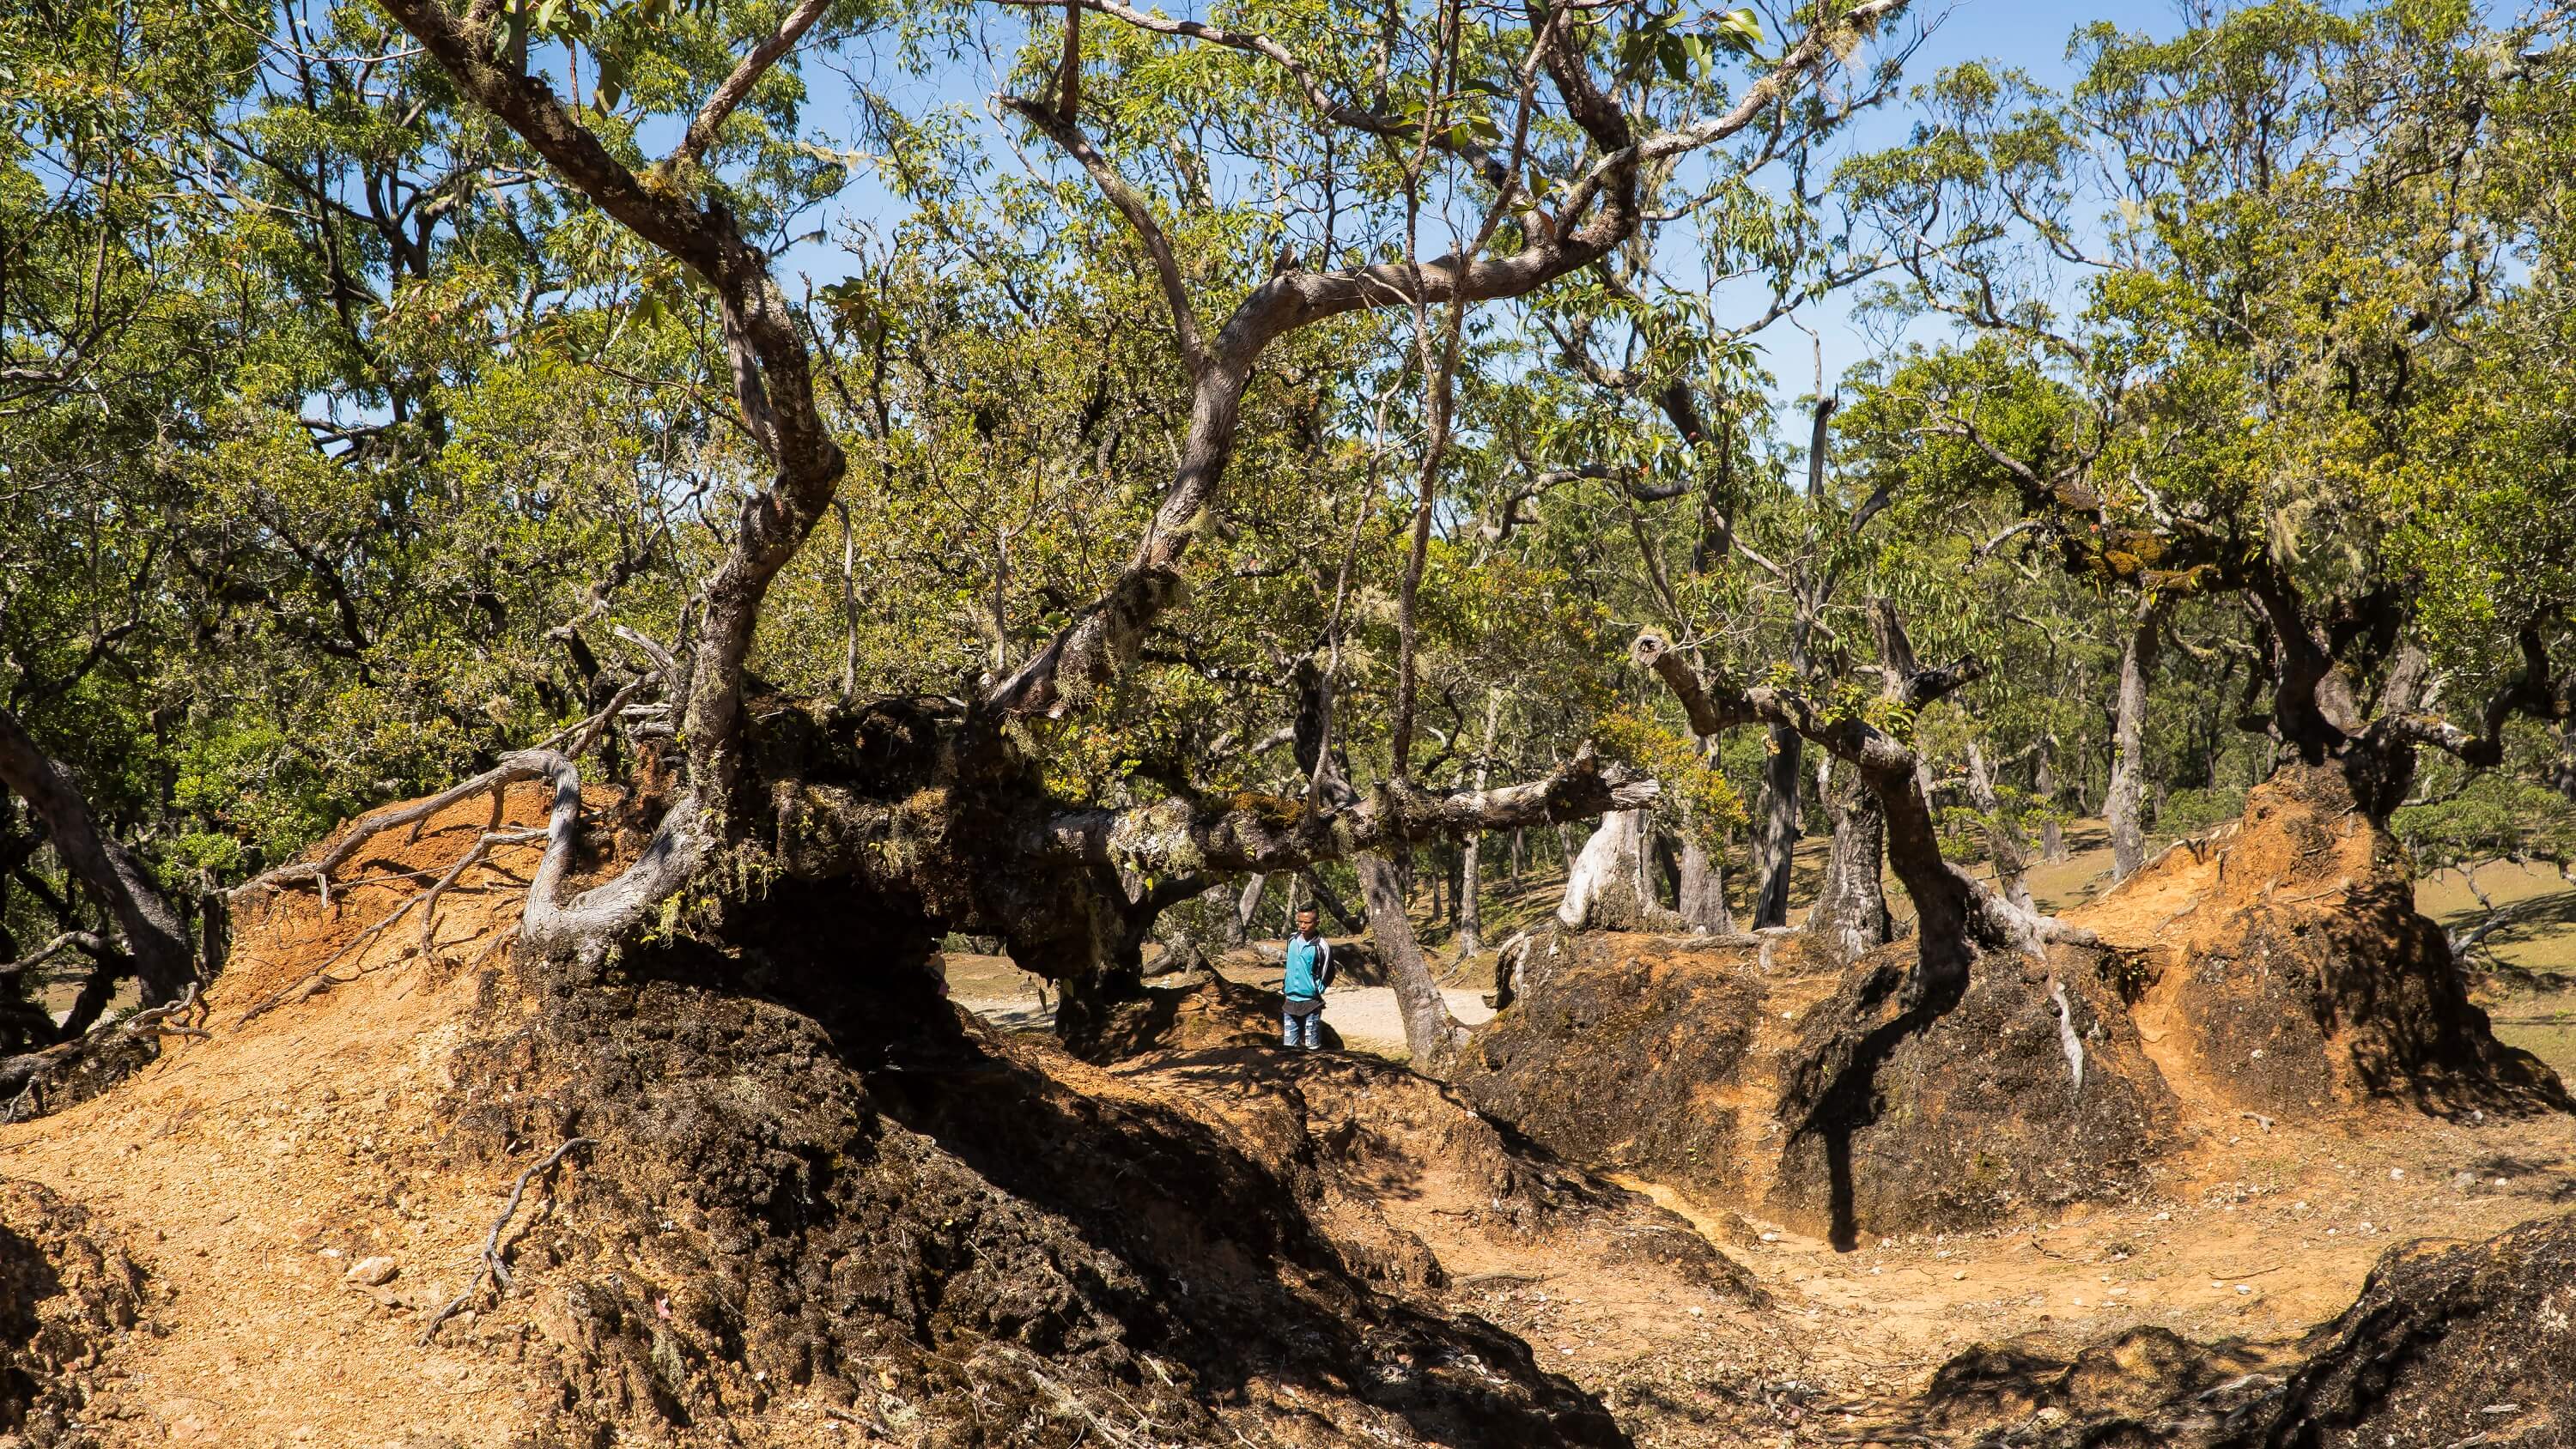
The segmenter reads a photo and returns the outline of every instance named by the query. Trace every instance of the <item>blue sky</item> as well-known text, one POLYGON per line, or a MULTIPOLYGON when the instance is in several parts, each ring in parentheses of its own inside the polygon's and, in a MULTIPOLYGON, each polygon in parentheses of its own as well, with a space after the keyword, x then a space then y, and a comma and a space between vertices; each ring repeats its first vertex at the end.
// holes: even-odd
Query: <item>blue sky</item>
MULTIPOLYGON (((1941 68, 1971 59, 1987 59, 2027 71, 2042 83, 2060 89, 2070 77, 2066 61, 2066 40, 2077 26, 2105 18, 2127 29, 2163 34, 2179 28, 2180 18, 2173 0, 2086 6, 2045 3, 2041 0, 1919 0, 1914 15, 1932 29, 1907 71, 1907 84, 1928 79, 1941 68)), ((1885 335, 1866 331, 1851 318, 1852 297, 1845 294, 1817 304, 1800 317, 1820 337, 1829 381, 1886 344, 1885 335)), ((1783 322, 1762 339, 1782 402, 1812 392, 1817 343, 1783 322)), ((908 83, 891 87, 905 104, 948 102, 980 109, 993 78, 972 58, 930 84, 908 83)), ((892 219, 893 203, 871 180, 860 179, 824 213, 826 235, 837 236, 848 221, 883 223, 892 219)), ((806 120, 846 136, 859 130, 840 78, 825 67, 808 71, 817 93, 806 120)), ((835 240, 798 246, 782 257, 782 273, 808 276, 818 285, 845 275, 852 262, 835 240)), ((1856 150, 1875 149, 1901 140, 1913 117, 1901 102, 1872 114, 1847 132, 1843 145, 1856 150)), ((988 142, 1007 165, 1010 156, 987 118, 988 142)), ((1175 10, 1194 14, 1201 8, 1164 2, 1175 10)), ((1913 335, 1930 335, 1938 329, 1919 323, 1913 335)), ((1760 305, 1748 290, 1747 303, 1760 305)))

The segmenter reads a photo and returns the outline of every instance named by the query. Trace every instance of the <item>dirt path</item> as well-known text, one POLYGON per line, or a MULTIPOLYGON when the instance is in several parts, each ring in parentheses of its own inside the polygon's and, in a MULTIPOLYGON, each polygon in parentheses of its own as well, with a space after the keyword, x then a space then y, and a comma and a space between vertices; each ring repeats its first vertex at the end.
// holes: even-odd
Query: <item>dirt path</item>
MULTIPOLYGON (((1054 1025, 1054 1002, 1037 977, 1020 970, 1005 957, 950 954, 946 964, 952 999, 995 1025, 1012 1030, 1048 1030, 1054 1025)), ((1341 1036, 1346 1047, 1400 1062, 1408 1058, 1399 1006, 1391 986, 1335 986, 1326 995, 1325 1019, 1341 1036)), ((1476 988, 1447 988, 1443 993, 1453 1014, 1466 1026, 1480 1026, 1495 1015, 1476 988)), ((1274 990, 1279 986, 1280 970, 1246 961, 1223 968, 1229 979, 1274 990)))
MULTIPOLYGON (((1717 1403, 1767 1416, 1794 1437, 1866 1443, 1873 1421, 1893 1426, 1892 1406, 1923 1391, 1937 1367, 1975 1344, 2006 1342, 2060 1352, 2138 1326, 2162 1327, 2199 1342, 2289 1340, 2344 1310, 2384 1252, 2402 1243, 2479 1240, 2576 1202, 2576 1132, 2563 1123, 2447 1122, 2392 1108, 2322 1130, 2236 1117, 2191 1094, 2204 1143, 2174 1166, 2156 1200, 2122 1212, 2090 1212, 1993 1231, 1871 1240, 1852 1252, 1649 1180, 1619 1179, 1685 1218, 1769 1292, 1779 1313, 1755 1316, 1613 1263, 1514 1253, 1442 1231, 1436 1218, 1403 1215, 1433 1246, 1452 1280, 1451 1300, 1525 1337, 1540 1356, 1610 1402, 1717 1403)), ((1332 991, 1326 1014, 1352 1048, 1402 1058, 1401 1022, 1390 988, 1360 986, 1332 991)), ((1736 1431, 1640 1423, 1640 1444, 1734 1443, 1736 1431)), ((1024 990, 966 1002, 1016 1026, 1042 1022, 1034 995, 1024 990)), ((1447 993, 1463 1021, 1491 1018, 1476 991, 1447 993)), ((971 969, 966 978, 990 989, 995 974, 971 969)), ((1253 968, 1227 974, 1274 987, 1253 968)))
MULTIPOLYGON (((490 869, 471 872, 442 907, 437 938, 448 967, 430 971, 409 958, 410 931, 390 933, 336 963, 335 975, 350 978, 324 995, 239 1024, 244 1007, 307 974, 413 889, 409 881, 344 886, 323 913, 306 897, 285 898, 272 925, 243 935, 231 968, 212 993, 214 1042, 176 1042, 158 1062, 105 1096, 0 1132, 0 1176, 31 1179, 88 1208, 141 1259, 151 1278, 150 1331, 130 1336, 110 1364, 90 1425, 106 1446, 188 1444, 291 1449, 378 1445, 497 1449, 523 1421, 531 1382, 453 1330, 427 1349, 417 1343, 428 1314, 464 1288, 509 1182, 503 1173, 476 1180, 425 1170, 444 1125, 432 1109, 449 1091, 448 1067, 477 991, 477 972, 455 968, 485 954, 517 915, 518 891, 537 851, 504 847, 490 869), (393 1276, 371 1285, 347 1276, 359 1262, 389 1258, 393 1276)), ((475 800, 442 817, 415 848, 424 858, 480 831, 487 805, 475 800)), ((510 823, 542 822, 545 802, 534 789, 512 792, 510 823)))
MULTIPOLYGON (((2096 1213, 1984 1232, 1873 1240, 1850 1252, 1647 1181, 1619 1179, 1685 1217, 1768 1290, 1779 1314, 1748 1326, 1793 1348, 1799 1371, 1733 1389, 1768 1399, 1797 1442, 1917 1442, 1908 1434, 1872 1439, 1873 1422, 1893 1429, 1898 1405, 1925 1389, 1940 1365, 1975 1344, 2007 1342, 2058 1354, 2136 1326, 2163 1327, 2197 1342, 2287 1340, 2343 1311, 2384 1252, 2405 1242, 2477 1241, 2534 1218, 2561 1214, 2576 1196, 2576 1137, 2563 1122, 2452 1125, 2393 1111, 2359 1131, 2312 1134, 2281 1127, 2211 1144, 2161 1199, 2128 1212, 2096 1213)), ((1527 1338, 1578 1381, 1615 1403, 1672 1393, 1671 1367, 1705 1353, 1716 1307, 1676 1301, 1637 1304, 1617 1274, 1543 1260, 1518 1263, 1507 1277, 1464 1285, 1468 1304, 1527 1338)), ((1641 1445, 1715 1442, 1639 1425, 1641 1445)))
MULTIPOLYGON (((107 1366, 93 1424, 103 1445, 496 1446, 531 1418, 530 1385, 464 1318, 423 1348, 425 1318, 464 1286, 512 1173, 459 1177, 434 1170, 451 1054, 478 992, 474 959, 510 920, 525 858, 507 854, 441 917, 447 969, 425 970, 389 940, 344 962, 350 984, 239 1027, 239 1008, 329 955, 396 897, 368 887, 335 894, 340 907, 250 938, 218 995, 218 1042, 185 1044, 109 1096, 0 1133, 0 1176, 33 1179, 92 1209, 150 1268, 152 1330, 131 1337, 107 1366), (395 1260, 395 1277, 372 1288, 347 1280, 350 1267, 377 1255, 395 1260)), ((1628 1184, 1684 1217, 1767 1292, 1772 1308, 1757 1311, 1605 1241, 1586 1251, 1518 1246, 1464 1226, 1475 1203, 1432 1152, 1380 1206, 1436 1255, 1447 1286, 1423 1290, 1523 1337, 1543 1361, 1611 1404, 1643 1445, 1898 1442, 1896 1404, 1921 1391, 1938 1365, 1974 1344, 2010 1341, 2059 1352, 2133 1326, 2160 1326, 2197 1341, 2287 1339, 2344 1310, 2379 1257, 2402 1242, 2476 1240, 2576 1204, 2576 1132, 2565 1122, 2445 1122, 2391 1109, 2322 1127, 2204 1118, 2202 1144, 2161 1181, 2156 1201, 2001 1230, 1869 1241, 1849 1252, 1651 1181, 1628 1184)), ((955 996, 1007 1025, 1042 1026, 1048 1014, 1032 979, 998 958, 951 960, 955 996)), ((1333 991, 1326 1015, 1355 1051, 1401 1057, 1401 1023, 1389 988, 1333 991)), ((1476 991, 1448 993, 1462 1021, 1489 1017, 1476 991)), ((536 818, 536 801, 514 799, 513 818, 536 818)), ((479 804, 450 824, 478 830, 479 804)))

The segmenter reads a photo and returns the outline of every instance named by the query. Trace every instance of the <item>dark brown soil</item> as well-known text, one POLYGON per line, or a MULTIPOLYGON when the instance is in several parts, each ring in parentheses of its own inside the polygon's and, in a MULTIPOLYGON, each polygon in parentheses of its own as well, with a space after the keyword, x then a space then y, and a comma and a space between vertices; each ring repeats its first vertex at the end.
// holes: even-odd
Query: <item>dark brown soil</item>
POLYGON ((1793 942, 1761 948, 1636 936, 1548 937, 1522 959, 1522 999, 1481 1032, 1458 1079, 1478 1104, 1564 1154, 1687 1187, 1711 1202, 1739 1202, 1846 1246, 1865 1233, 1969 1229, 2073 1206, 2134 1201, 2199 1124, 2235 1124, 2237 1112, 2312 1123, 2389 1102, 2460 1119, 2569 1111, 2567 1090, 2536 1057, 2496 1041, 2435 925, 2414 909, 2411 878, 2396 844, 2356 809, 2339 773, 2292 769, 2252 794, 2243 821, 2174 851, 2072 919, 2103 937, 2102 949, 2056 946, 2045 960, 1989 954, 1958 993, 1907 1011, 1900 990, 1911 947, 1890 946, 1835 974, 1793 942))
POLYGON ((158 1039, 148 1034, 133 1034, 111 1027, 58 1047, 59 1054, 13 1096, 0 1102, 0 1121, 27 1121, 93 1099, 151 1063, 159 1054, 158 1039))
POLYGON ((1781 950, 1766 970, 1760 950, 1649 936, 1570 937, 1547 970, 1529 972, 1529 995, 1479 1034, 1459 1083, 1479 1105, 1567 1156, 1682 1185, 1709 1201, 1757 1204, 1778 1220, 1849 1244, 1861 1234, 1971 1228, 2071 1204, 2128 1201, 2151 1185, 2151 1163, 2176 1141, 2176 1105, 2129 1024, 2114 972, 2096 952, 2062 950, 2045 963, 1990 958, 1960 997, 1925 1013, 1902 1010, 1899 990, 1911 948, 1899 943, 1829 975, 1804 955, 1781 950), (2084 1062, 2079 1086, 2055 1003, 2063 994, 2084 1062))
POLYGON ((2060 1358, 2042 1343, 1987 1345, 1951 1359, 1910 1414, 1871 1425, 1875 1438, 2005 1446, 2189 1446, 2193 1449, 2385 1449, 2389 1446, 2517 1445, 2551 1449, 2576 1440, 2576 1216, 2539 1220, 2475 1245, 2408 1244, 2387 1252, 2348 1311, 2297 1341, 2196 1344, 2162 1329, 2134 1329, 2060 1358))
POLYGON ((1901 1431, 1905 1436, 1942 1443, 2012 1446, 2121 1446, 2208 1445, 2231 1417, 2244 1415, 2278 1379, 2276 1370, 2295 1359, 2282 1346, 2235 1343, 2212 1346, 2193 1343, 2166 1329, 2141 1326, 2091 1345, 2069 1358, 2057 1357, 2043 1342, 1981 1346, 1946 1363, 1901 1431))
POLYGON ((1753 949, 1700 946, 1671 938, 1549 932, 1534 944, 1520 977, 1522 996, 1477 1036, 1460 1065, 1455 1081, 1478 1106, 1570 1159, 1674 1183, 1711 1202, 1758 1197, 1751 1166, 1769 1114, 1761 1083, 1781 1046, 1775 995, 1794 1001, 1815 995, 1813 980, 1790 989, 1761 971, 1753 949))
POLYGON ((2056 947, 2046 962, 1990 954, 1954 1001, 1906 1011, 1900 1005, 1913 952, 1901 943, 1875 951, 1844 976, 1834 996, 1804 1018, 1778 1125, 1787 1140, 1772 1199, 1810 1219, 1822 1204, 1835 1243, 1849 1247, 1860 1234, 1977 1227, 2078 1205, 2136 1201, 2153 1186, 2153 1165, 2181 1142, 2178 1105, 2139 1039, 2118 988, 2116 962, 2091 949, 2056 947))
POLYGON ((112 1238, 93 1237, 91 1216, 82 1207, 37 1184, 0 1178, 0 1444, 15 1449, 70 1449, 93 1441, 70 1425, 95 1393, 99 1350, 118 1334, 135 1327, 144 1313, 147 1290, 143 1273, 112 1238))
POLYGON ((2450 1248, 2404 1247, 2385 1257, 2354 1305, 2310 1342, 2308 1361, 2248 1419, 2256 1427, 2233 1435, 2238 1443, 2347 1449, 2396 1443, 2576 1445, 2576 1216, 2525 1225, 2484 1243, 2450 1248))
POLYGON ((0 1133, 0 1196, 0 1397, 54 1439, 0 1426, 0 1445, 609 1445, 1595 1444, 2306 1444, 2566 1443, 2567 1408, 2517 1375, 2565 1375, 2566 1238, 2527 1229, 2472 1252, 2392 1258, 2336 1323, 2391 1234, 2493 1234, 2576 1192, 2558 1118, 2432 1120, 2385 1102, 2318 1120, 2243 1121, 2153 1008, 2166 963, 2138 947, 1984 964, 1968 991, 1926 1020, 1904 1017, 1888 959, 1820 967, 1790 941, 1725 946, 1632 936, 1553 940, 1461 1090, 1366 1057, 1281 1052, 1268 995, 1189 982, 1137 1002, 1104 1066, 1040 1038, 990 1032, 940 1002, 923 921, 855 918, 849 898, 783 882, 723 954, 679 943, 629 953, 602 979, 503 954, 529 852, 505 854, 443 913, 431 962, 386 939, 342 962, 334 989, 243 1025, 237 1009, 311 972, 484 824, 481 804, 387 858, 383 882, 274 904, 217 987, 216 1037, 184 1042, 107 1095, 0 1133), (596 1140, 532 1182, 501 1242, 514 1278, 420 1341, 437 1309, 467 1287, 487 1231, 517 1176, 573 1136, 596 1140), (1469 1089, 1565 1150, 1555 1154, 1472 1107, 1469 1089), (1795 1225, 1888 1235, 1837 1254, 1795 1225), (1572 1163, 1632 1170, 1635 1194, 1572 1163), (1935 1212, 1920 1234, 1880 1226, 1935 1212))
POLYGON ((494 1030, 460 1054, 451 1153, 469 1171, 580 1135, 601 1143, 568 1170, 558 1209, 517 1243, 518 1262, 550 1284, 525 1313, 495 1314, 461 1331, 545 1381, 557 1410, 531 1443, 605 1445, 632 1434, 681 1444, 734 1442, 788 1399, 895 1428, 918 1423, 933 1444, 1227 1443, 1242 1422, 1286 1443, 1616 1444, 1626 1439, 1599 1403, 1535 1363, 1522 1341, 1392 1290, 1439 1287, 1443 1268, 1425 1243, 1377 1208, 1390 1196, 1431 1191, 1419 1164, 1436 1160, 1480 1228, 1525 1240, 1577 1219, 1620 1218, 1633 1249, 1722 1290, 1743 1291, 1741 1276, 1683 1224, 1629 1194, 1512 1150, 1498 1131, 1427 1081, 1387 1065, 1238 1044, 1148 1055, 1103 1075, 1041 1038, 991 1036, 929 998, 806 1003, 812 1014, 745 995, 711 954, 670 951, 595 985, 535 967, 521 989, 495 982, 494 1030))

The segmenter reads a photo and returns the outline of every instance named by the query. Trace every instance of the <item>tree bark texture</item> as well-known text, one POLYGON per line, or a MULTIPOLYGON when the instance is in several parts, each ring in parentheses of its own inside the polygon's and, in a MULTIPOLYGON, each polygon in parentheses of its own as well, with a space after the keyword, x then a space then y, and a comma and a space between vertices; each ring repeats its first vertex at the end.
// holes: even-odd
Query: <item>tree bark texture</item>
POLYGON ((1474 832, 1465 837, 1460 847, 1460 867, 1456 896, 1456 942, 1460 960, 1484 950, 1481 916, 1479 880, 1482 868, 1482 832, 1474 832))
POLYGON ((1650 874, 1649 812, 1641 809, 1615 811, 1603 816, 1600 826, 1578 856, 1556 916, 1569 929, 1638 930, 1657 929, 1671 923, 1671 914, 1660 909, 1650 874))
POLYGON ((1856 769, 1846 765, 1831 769, 1825 798, 1832 824, 1823 884, 1805 922, 1807 934, 1825 944, 1833 959, 1849 962, 1893 938, 1893 922, 1884 893, 1885 815, 1875 795, 1862 784, 1856 769))
POLYGON ((1267 879, 1267 873, 1255 872, 1248 877, 1237 901, 1229 927, 1227 945, 1229 949, 1240 949, 1249 939, 1255 916, 1262 901, 1267 879))
POLYGON ((1801 835, 1801 786, 1803 739, 1796 730, 1778 726, 1770 731, 1754 866, 1753 926, 1756 930, 1787 925, 1795 850, 1801 835))
MULTIPOLYGON (((1797 690, 1717 685, 1702 680, 1661 636, 1650 631, 1637 639, 1631 657, 1663 680, 1683 705, 1695 733, 1705 736, 1748 725, 1787 725, 1854 768, 1885 814, 1887 859, 1918 910, 1918 955, 1908 994, 1917 1002, 1963 981, 1981 949, 2039 950, 2046 941, 2089 939, 2089 934, 2022 909, 1943 859, 1934 817, 1912 748, 1855 713, 1823 711, 1797 690)), ((1973 659, 1936 669, 1914 669, 1891 615, 1881 620, 1883 646, 1900 700, 1917 709, 1984 673, 1973 659)))
POLYGON ((1967 747, 1967 785, 1972 805, 1984 818, 1990 859, 1998 886, 2012 904, 2026 910, 2034 908, 2026 880, 2027 862, 2018 828, 2005 814, 1980 744, 1972 740, 1967 747))
POLYGON ((2140 604, 2124 642, 2119 672, 2111 771, 2105 807, 2111 836, 2114 881, 2125 880, 2143 866, 2145 855, 2143 812, 2146 762, 2143 735, 2150 681, 2159 650, 2165 605, 2159 600, 2140 604))
POLYGON ((1469 1036, 1465 1028, 1457 1022, 1428 967, 1404 905, 1401 883, 1392 864, 1376 852, 1362 852, 1353 859, 1366 904, 1370 929, 1398 1003, 1408 1049, 1416 1070, 1439 1076, 1469 1036))
POLYGON ((1695 833, 1684 833, 1680 853, 1678 912, 1689 929, 1699 933, 1730 936, 1737 933, 1736 923, 1726 898, 1723 862, 1719 856, 1702 845, 1695 833))
POLYGON ((2038 742, 2035 770, 2034 787, 2044 810, 2040 833, 2041 859, 2047 862, 2062 862, 2070 857, 2059 815, 2062 802, 2060 786, 2054 770, 2054 737, 2044 737, 2038 742))
POLYGON ((56 852, 121 933, 148 1004, 177 999, 195 978, 194 953, 184 925, 145 863, 124 845, 101 830, 87 802, 66 771, 40 749, 15 714, 0 707, 0 784, 19 797, 45 826, 56 852))

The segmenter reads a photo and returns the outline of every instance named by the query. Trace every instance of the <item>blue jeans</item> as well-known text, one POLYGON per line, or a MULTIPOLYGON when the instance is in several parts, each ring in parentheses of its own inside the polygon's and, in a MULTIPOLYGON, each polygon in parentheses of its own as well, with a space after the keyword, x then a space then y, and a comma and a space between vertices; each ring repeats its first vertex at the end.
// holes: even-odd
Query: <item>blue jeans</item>
POLYGON ((1283 1046, 1289 1048, 1317 1049, 1320 1045, 1321 1003, 1317 1000, 1313 1010, 1301 1014, 1293 1008, 1303 1003, 1292 1001, 1283 1006, 1282 1021, 1283 1046))

